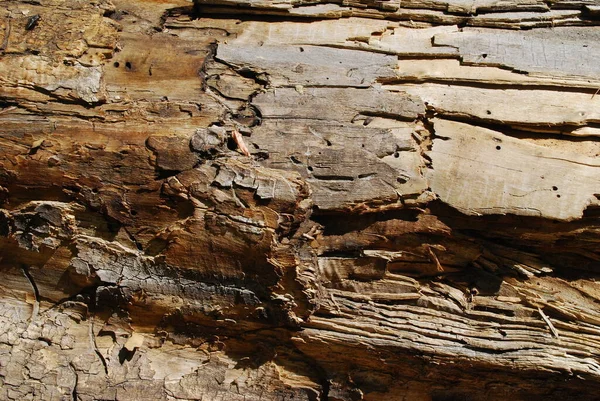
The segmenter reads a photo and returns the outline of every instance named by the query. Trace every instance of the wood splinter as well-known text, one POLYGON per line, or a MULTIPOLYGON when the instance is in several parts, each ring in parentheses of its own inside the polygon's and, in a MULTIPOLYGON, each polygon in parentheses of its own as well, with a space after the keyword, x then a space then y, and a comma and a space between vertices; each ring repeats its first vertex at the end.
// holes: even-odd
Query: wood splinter
POLYGON ((428 246, 427 248, 430 258, 431 261, 435 263, 436 267, 439 272, 443 272, 445 270, 444 269, 436 255, 431 248, 431 247, 428 246))
POLYGON ((234 129, 232 132, 232 136, 238 148, 242 154, 246 156, 250 156, 250 154, 249 150, 246 145, 241 134, 238 130, 234 129))
POLYGON ((18 107, 14 106, 10 106, 5 108, 1 110, 0 109, 0 114, 3 114, 14 110, 18 107))
POLYGON ((537 308, 540 315, 545 322, 548 326, 550 330, 554 337, 559 338, 558 332, 557 331, 553 325, 550 320, 541 309, 542 308, 537 308))

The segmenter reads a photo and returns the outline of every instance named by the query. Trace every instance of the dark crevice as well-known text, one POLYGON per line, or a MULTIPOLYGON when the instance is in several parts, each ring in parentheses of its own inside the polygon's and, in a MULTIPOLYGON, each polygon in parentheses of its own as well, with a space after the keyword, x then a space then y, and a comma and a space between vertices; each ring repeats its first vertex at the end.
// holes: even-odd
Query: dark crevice
MULTIPOLYGON (((571 222, 560 221, 531 216, 505 215, 468 216, 438 201, 429 203, 428 207, 437 218, 452 229, 454 236, 463 235, 476 241, 485 249, 487 242, 530 255, 536 255, 544 263, 553 270, 553 276, 560 277, 568 280, 595 277, 598 272, 598 262, 600 255, 596 251, 596 241, 592 238, 587 246, 582 242, 584 233, 575 236, 571 234, 583 228, 591 229, 600 226, 600 220, 596 217, 590 217, 571 222), (546 240, 542 238, 552 235, 552 240, 546 240)), ((503 262, 498 260, 502 275, 515 276, 515 272, 506 267, 503 262)))
POLYGON ((95 352, 103 366, 105 374, 108 376, 109 373, 108 368, 108 364, 105 358, 100 351, 97 344, 96 337, 94 332, 94 328, 95 316, 92 316, 92 319, 89 326, 89 337, 95 352))
POLYGON ((350 217, 347 213, 327 213, 316 211, 313 212, 311 219, 324 227, 324 235, 341 235, 355 231, 360 232, 376 222, 380 222, 392 220, 397 220, 413 222, 418 221, 418 217, 422 211, 415 209, 400 209, 374 213, 357 214, 350 217))
POLYGON ((210 62, 214 61, 217 49, 217 42, 209 45, 208 49, 208 53, 204 59, 202 64, 198 70, 198 75, 201 80, 201 87, 202 91, 206 91, 208 85, 207 80, 209 77, 206 71, 210 62))
POLYGON ((235 68, 223 60, 219 59, 215 57, 218 61, 231 67, 241 76, 245 78, 250 79, 257 83, 261 85, 266 85, 269 83, 268 78, 268 74, 261 72, 257 72, 248 67, 235 68))
POLYGON ((124 17, 125 16, 129 14, 128 11, 124 10, 119 10, 115 9, 113 10, 106 10, 104 13, 104 17, 110 18, 111 19, 115 21, 119 21, 123 19, 124 17))
POLYGON ((354 177, 346 176, 326 175, 319 175, 315 174, 312 176, 316 179, 328 181, 354 181, 354 177))
POLYGON ((36 302, 37 303, 39 304, 40 300, 41 299, 39 290, 29 270, 29 266, 23 266, 22 269, 23 273, 28 280, 33 290, 36 302))
MULTIPOLYGON (((194 15, 214 19, 233 19, 243 21, 281 22, 283 20, 297 22, 313 22, 333 19, 327 16, 316 17, 309 15, 304 16, 298 15, 291 15, 287 12, 271 8, 246 7, 222 5, 208 6, 201 6, 199 2, 195 2, 194 15)), ((477 20, 482 17, 478 13, 450 12, 446 8, 432 9, 454 18, 444 19, 430 15, 431 9, 411 8, 415 11, 423 10, 425 14, 421 15, 414 13, 406 15, 371 7, 361 8, 360 14, 371 10, 375 12, 383 12, 387 20, 392 21, 421 22, 430 23, 435 22, 436 25, 457 25, 459 29, 466 27, 483 27, 491 29, 507 30, 506 24, 494 25, 485 20, 477 20)), ((556 26, 558 22, 553 20, 543 21, 514 21, 512 29, 528 30, 556 26), (536 26, 530 26, 526 24, 536 22, 536 26)), ((349 6, 343 18, 355 17, 359 15, 349 6)), ((505 10, 484 9, 483 11, 477 11, 483 14, 496 14, 505 10)), ((533 7, 533 12, 541 9, 533 7)), ((528 8, 518 10, 520 11, 530 9, 528 8)))
MULTIPOLYGON (((123 228, 126 233, 128 237, 135 245, 137 249, 141 251, 143 250, 143 246, 129 230, 126 226, 123 226, 123 228)), ((137 215, 137 211, 134 215, 135 210, 132 210, 131 213, 134 217, 136 213, 137 215)))
POLYGON ((4 113, 6 109, 11 108, 15 108, 19 107, 19 103, 10 101, 3 98, 0 98, 0 114, 4 113))
POLYGON ((362 250, 336 250, 332 251, 325 251, 320 253, 318 257, 329 258, 355 259, 362 257, 362 250))
MULTIPOLYGON (((89 311, 95 309, 94 306, 95 293, 100 284, 99 282, 95 284, 82 289, 78 292, 68 297, 60 299, 53 304, 48 310, 52 310, 57 308, 66 307, 74 307, 77 303, 81 304, 85 304, 89 311)), ((88 316, 83 316, 84 321, 88 316)))
POLYGON ((481 305, 475 305, 472 310, 478 311, 482 311, 510 317, 514 317, 515 315, 515 311, 513 310, 504 309, 481 305))
POLYGON ((97 347, 97 344, 95 347, 95 352, 96 354, 99 358, 104 368, 105 374, 108 375, 108 365, 105 358, 104 357, 97 347))
POLYGON ((165 180, 168 178, 175 176, 182 172, 179 170, 169 170, 157 168, 156 171, 156 180, 165 180))
POLYGON ((577 129, 584 127, 600 128, 600 124, 595 123, 591 123, 583 125, 563 124, 557 124, 553 125, 547 124, 519 124, 469 115, 463 115, 449 114, 442 112, 435 118, 451 121, 459 122, 499 132, 508 136, 519 139, 536 138, 553 138, 573 142, 600 142, 600 137, 590 136, 572 136, 567 134, 577 129), (540 132, 541 127, 544 131, 540 132))
POLYGON ((319 384, 321 385, 321 397, 318 399, 325 401, 329 400, 329 396, 331 383, 330 376, 325 368, 324 368, 312 357, 306 354, 299 349, 292 343, 294 351, 300 355, 306 364, 307 364, 312 368, 312 372, 317 376, 319 384))
POLYGON ((119 362, 122 366, 123 365, 125 361, 131 361, 134 355, 135 355, 136 349, 130 350, 129 351, 126 347, 122 347, 124 348, 121 348, 118 354, 119 362))
POLYGON ((73 362, 69 362, 69 366, 70 366, 74 374, 75 378, 75 382, 73 386, 73 389, 71 393, 72 399, 72 401, 78 401, 79 399, 78 395, 77 388, 79 381, 77 370, 74 365, 73 362))
POLYGON ((359 115, 369 117, 380 117, 400 121, 411 122, 415 120, 418 116, 414 115, 410 116, 401 115, 393 113, 389 113, 381 111, 376 112, 374 111, 360 111, 359 115))
MULTIPOLYGON (((514 84, 485 82, 479 81, 462 81, 454 79, 432 78, 414 79, 404 78, 394 80, 389 83, 402 84, 417 84, 430 83, 444 85, 451 83, 453 87, 463 87, 481 89, 506 90, 518 90, 522 92, 535 91, 543 90, 556 92, 557 96, 561 93, 577 93, 593 95, 597 92, 597 88, 591 87, 580 87, 558 86, 539 84, 529 84, 525 85, 516 83, 514 84)), ((489 65, 482 63, 467 63, 461 62, 462 66, 483 67, 492 67, 510 71, 514 73, 527 75, 527 72, 521 72, 513 68, 500 65, 489 65)), ((436 56, 435 60, 441 59, 436 56)))
MULTIPOLYGON (((192 11, 189 15, 194 16, 194 19, 203 18, 209 18, 215 20, 238 20, 241 22, 251 21, 268 22, 279 22, 283 21, 298 22, 304 22, 308 23, 326 20, 331 20, 331 18, 324 17, 298 16, 290 15, 287 13, 278 12, 272 9, 255 7, 249 8, 221 6, 211 6, 207 7, 196 1, 192 11), (247 15, 244 11, 250 11, 247 15)), ((191 6, 190 11, 192 10, 191 6)))

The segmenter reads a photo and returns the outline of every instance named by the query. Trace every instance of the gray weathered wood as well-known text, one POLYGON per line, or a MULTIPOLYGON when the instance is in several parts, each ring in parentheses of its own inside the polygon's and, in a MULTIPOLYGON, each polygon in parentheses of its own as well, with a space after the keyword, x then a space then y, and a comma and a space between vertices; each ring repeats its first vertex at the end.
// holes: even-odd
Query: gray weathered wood
POLYGON ((594 62, 600 55, 600 33, 596 27, 574 27, 570 28, 557 28, 515 32, 507 31, 500 33, 496 30, 467 28, 460 32, 436 35, 434 39, 435 44, 445 46, 452 46, 458 48, 464 63, 472 64, 502 66, 533 75, 547 75, 560 78, 565 76, 596 79, 600 73, 600 66, 594 62))
POLYGON ((216 58, 239 69, 249 69, 257 72, 268 71, 268 78, 271 85, 280 86, 308 85, 315 86, 329 86, 370 87, 378 81, 389 80, 396 77, 395 69, 396 61, 394 57, 381 54, 323 47, 311 46, 280 46, 266 45, 254 47, 246 45, 225 45, 218 48, 216 58))
POLYGON ((596 400, 600 390, 600 293, 598 267, 600 260, 600 145, 597 0, 409 0, 405 1, 201 0, 23 1, 4 1, 0 10, 0 400, 162 400, 305 401, 596 400))

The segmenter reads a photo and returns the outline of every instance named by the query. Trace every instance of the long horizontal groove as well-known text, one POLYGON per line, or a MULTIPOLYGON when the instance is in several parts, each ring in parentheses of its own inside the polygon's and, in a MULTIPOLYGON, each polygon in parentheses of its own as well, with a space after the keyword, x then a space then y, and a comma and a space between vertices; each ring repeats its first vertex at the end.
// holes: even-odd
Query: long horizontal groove
MULTIPOLYGON (((564 92, 571 93, 576 93, 589 94, 591 98, 594 95, 600 96, 597 92, 600 85, 600 81, 590 83, 589 86, 577 86, 569 87, 565 80, 555 84, 543 84, 511 82, 501 82, 497 83, 472 80, 473 81, 450 78, 446 79, 435 78, 421 79, 405 79, 399 78, 397 83, 386 82, 383 89, 396 90, 395 85, 409 85, 418 87, 419 84, 427 83, 447 85, 450 83, 454 86, 458 86, 468 88, 500 90, 517 89, 521 91, 533 91, 542 90, 560 93, 564 92)), ((465 67, 476 67, 485 68, 485 65, 465 65, 465 67)), ((496 66, 490 66, 490 68, 500 68, 496 66)), ((398 90, 402 90, 399 86, 398 90)), ((507 68, 508 71, 513 71, 511 70, 507 68)))
MULTIPOLYGON (((218 4, 208 4, 198 7, 198 13, 204 18, 249 19, 268 21, 314 21, 333 20, 354 17, 382 20, 397 21, 434 22, 438 25, 454 25, 487 27, 491 29, 516 29, 514 30, 544 28, 561 26, 592 26, 600 24, 600 22, 592 19, 585 19, 583 11, 578 16, 579 20, 573 21, 574 17, 553 18, 545 19, 547 11, 543 12, 521 10, 517 9, 475 14, 465 14, 453 13, 443 10, 404 7, 396 11, 384 11, 373 8, 354 8, 350 7, 310 14, 290 13, 295 8, 255 8, 236 5, 218 4), (540 18, 536 19, 531 16, 525 20, 519 18, 502 20, 496 18, 486 19, 488 15, 497 15, 519 13, 539 14, 540 18)), ((575 7, 572 11, 579 11, 575 7)), ((302 9, 296 6, 295 10, 302 9)))
MULTIPOLYGON (((451 77, 445 78, 432 78, 430 77, 418 78, 409 77, 405 78, 400 77, 393 79, 387 79, 381 82, 385 85, 415 85, 427 83, 440 84, 456 86, 503 90, 506 89, 516 89, 524 91, 546 90, 547 91, 577 93, 586 93, 593 97, 600 86, 600 81, 596 81, 587 83, 580 81, 566 79, 553 81, 549 79, 544 83, 511 81, 493 82, 481 79, 472 79, 451 77)), ((425 62, 432 59, 439 60, 448 58, 433 57, 429 58, 415 57, 415 59, 423 60, 425 62)), ((494 66, 489 66, 491 68, 497 68, 519 74, 509 68, 505 68, 494 66)), ((487 68, 488 66, 482 65, 463 65, 467 67, 487 68)), ((536 77, 532 77, 532 82, 535 78, 536 77)))
POLYGON ((500 132, 510 137, 519 138, 525 137, 529 138, 550 137, 562 141, 600 141, 600 137, 592 135, 570 135, 570 132, 583 127, 597 128, 600 124, 596 123, 590 123, 580 126, 568 124, 555 125, 534 123, 504 123, 500 120, 481 118, 468 114, 438 111, 434 107, 430 108, 438 115, 435 117, 446 120, 464 123, 476 127, 484 128, 500 132))

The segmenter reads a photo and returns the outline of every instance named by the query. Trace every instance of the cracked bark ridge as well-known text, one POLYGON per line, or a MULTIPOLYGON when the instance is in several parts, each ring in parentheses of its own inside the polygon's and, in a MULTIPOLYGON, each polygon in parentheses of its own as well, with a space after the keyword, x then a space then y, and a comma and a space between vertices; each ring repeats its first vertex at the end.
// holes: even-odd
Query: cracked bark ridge
POLYGON ((66 2, 62 0, 4 2, 0 17, 0 399, 13 400, 391 400, 593 400, 600 389, 600 289, 597 285, 600 233, 598 26, 599 7, 592 1, 384 1, 358 0, 337 2, 208 0, 66 2))

